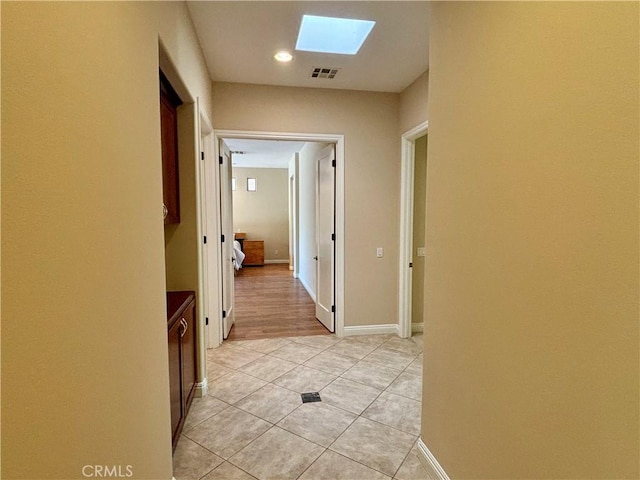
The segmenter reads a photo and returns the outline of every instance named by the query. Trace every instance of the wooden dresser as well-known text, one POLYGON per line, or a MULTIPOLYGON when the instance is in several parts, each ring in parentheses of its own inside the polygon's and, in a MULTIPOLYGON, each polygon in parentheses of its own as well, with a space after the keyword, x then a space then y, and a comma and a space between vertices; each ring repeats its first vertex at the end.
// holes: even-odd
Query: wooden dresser
POLYGON ((191 291, 179 291, 177 292, 167 292, 167 316, 169 359, 171 419, 172 429, 172 444, 174 451, 194 394, 197 380, 196 361, 196 304, 195 293, 191 291))
POLYGON ((264 265, 264 240, 246 240, 246 238, 243 242, 243 250, 245 254, 245 258, 242 266, 260 266, 264 265))

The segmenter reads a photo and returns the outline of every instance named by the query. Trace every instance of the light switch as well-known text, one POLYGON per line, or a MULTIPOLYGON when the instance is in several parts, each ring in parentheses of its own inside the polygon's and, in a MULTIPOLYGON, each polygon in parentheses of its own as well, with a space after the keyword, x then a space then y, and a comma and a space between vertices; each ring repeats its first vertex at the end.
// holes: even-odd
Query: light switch
POLYGON ((425 248, 423 247, 418 247, 417 250, 417 256, 420 257, 424 257, 425 255, 425 248))
POLYGON ((378 247, 376 253, 377 258, 382 258, 384 254, 383 249, 382 247, 378 247))

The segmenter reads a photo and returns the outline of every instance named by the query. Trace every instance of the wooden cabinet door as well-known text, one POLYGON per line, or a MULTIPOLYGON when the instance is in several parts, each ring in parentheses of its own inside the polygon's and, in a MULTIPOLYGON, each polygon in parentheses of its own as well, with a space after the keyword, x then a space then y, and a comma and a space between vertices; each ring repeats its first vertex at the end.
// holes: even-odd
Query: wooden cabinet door
POLYGON ((185 309, 183 316, 186 326, 182 338, 181 353, 182 351, 182 384, 184 408, 184 412, 186 413, 193 397, 197 380, 196 363, 196 334, 195 330, 196 326, 195 317, 195 300, 185 309))
POLYGON ((243 264, 247 266, 264 265, 264 241, 260 240, 244 240, 243 245, 243 249, 245 254, 245 258, 243 264))
POLYGON ((169 366, 170 394, 170 400, 171 420, 173 445, 176 445, 176 438, 178 430, 183 414, 182 381, 181 354, 180 350, 181 340, 180 336, 182 331, 181 322, 177 321, 168 332, 169 366))
POLYGON ((178 139, 177 108, 181 103, 181 101, 173 89, 164 75, 160 72, 160 103, 161 125, 162 159, 163 185, 163 204, 166 209, 164 220, 164 224, 174 224, 180 222, 179 194, 178 161, 178 139))

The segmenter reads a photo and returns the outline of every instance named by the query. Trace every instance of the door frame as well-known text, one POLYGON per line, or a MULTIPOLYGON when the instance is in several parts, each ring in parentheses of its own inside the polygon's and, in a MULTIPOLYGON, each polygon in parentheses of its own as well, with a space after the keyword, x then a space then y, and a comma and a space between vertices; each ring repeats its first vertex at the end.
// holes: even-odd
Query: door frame
MULTIPOLYGON (((214 137, 215 159, 220 155, 219 148, 220 140, 227 138, 258 139, 265 140, 283 140, 334 143, 336 150, 336 187, 335 212, 336 234, 335 247, 336 257, 334 285, 335 291, 335 335, 341 338, 344 334, 344 247, 345 243, 344 232, 345 207, 344 182, 344 163, 345 159, 344 150, 344 134, 326 134, 258 131, 240 130, 230 130, 214 129, 214 137)), ((212 346, 220 345, 222 340, 221 328, 218 328, 218 336, 212 346)), ((222 272, 219 268, 219 275, 211 284, 218 284, 221 288, 222 278, 222 272)), ((218 325, 222 323, 222 312, 218 311, 216 316, 218 325)), ((216 184, 217 195, 220 191, 220 181, 218 172, 216 184)), ((219 223, 220 209, 215 211, 217 225, 219 223)), ((220 248, 221 240, 218 235, 217 242, 218 248, 220 248)), ((210 269, 210 275, 214 273, 210 269)))
POLYGON ((298 278, 298 209, 298 198, 296 186, 298 176, 297 175, 297 155, 296 153, 293 159, 294 164, 293 173, 289 173, 288 180, 289 206, 289 249, 290 263, 289 268, 292 272, 293 278, 298 278))
POLYGON ((412 260, 413 240, 414 179, 415 155, 415 140, 428 133, 428 121, 426 121, 402 134, 401 141, 402 152, 401 157, 400 227, 399 278, 399 335, 404 338, 410 337, 412 332, 411 312, 412 290, 412 281, 410 264, 412 260))

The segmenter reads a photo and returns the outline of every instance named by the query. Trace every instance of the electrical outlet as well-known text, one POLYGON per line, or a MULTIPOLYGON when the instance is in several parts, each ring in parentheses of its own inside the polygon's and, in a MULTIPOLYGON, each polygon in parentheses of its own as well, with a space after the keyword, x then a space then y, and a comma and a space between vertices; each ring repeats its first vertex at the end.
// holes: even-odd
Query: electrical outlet
POLYGON ((376 253, 377 258, 382 258, 384 254, 383 249, 382 247, 378 247, 376 253))
POLYGON ((425 248, 423 247, 418 247, 417 250, 417 256, 420 257, 424 257, 425 255, 425 248))

